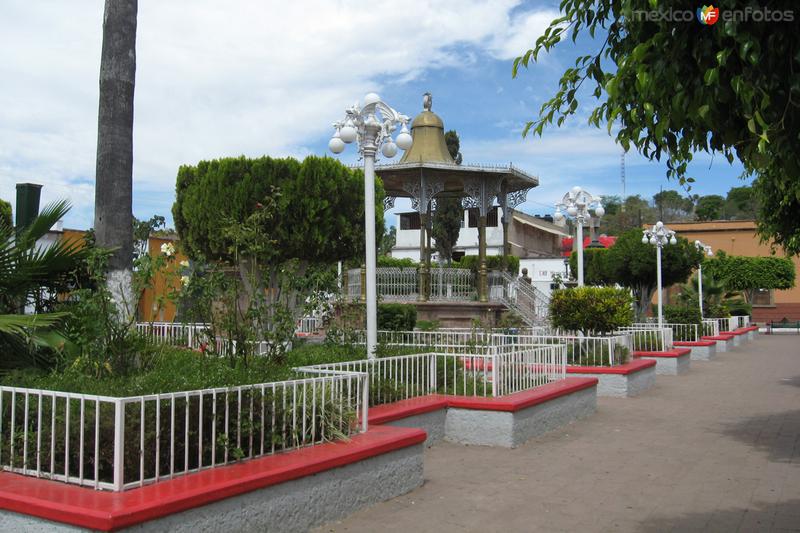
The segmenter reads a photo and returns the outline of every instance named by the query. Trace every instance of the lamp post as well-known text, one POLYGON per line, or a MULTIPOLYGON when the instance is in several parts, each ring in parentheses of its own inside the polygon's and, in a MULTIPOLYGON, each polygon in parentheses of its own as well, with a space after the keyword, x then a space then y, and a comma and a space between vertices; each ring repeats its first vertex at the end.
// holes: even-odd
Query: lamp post
POLYGON ((661 259, 661 251, 662 247, 668 244, 676 244, 675 232, 669 229, 659 220, 651 230, 645 230, 642 240, 644 244, 649 243, 656 246, 657 254, 657 274, 658 300, 658 323, 660 329, 663 325, 662 284, 661 259))
POLYGON ((363 107, 356 103, 345 111, 345 120, 333 124, 335 132, 328 145, 332 153, 339 154, 344 150, 346 144, 356 141, 364 163, 365 229, 366 253, 366 307, 367 329, 367 354, 370 359, 374 358, 377 341, 377 309, 375 219, 374 174, 375 157, 379 147, 383 156, 390 158, 395 156, 399 148, 405 150, 411 147, 413 141, 407 127, 408 117, 399 113, 383 102, 377 94, 369 93, 364 98, 363 107), (392 135, 399 125, 402 128, 394 141, 392 135))
MULTIPOLYGON (((703 318, 703 311, 702 274, 702 258, 698 265, 698 286, 699 304, 701 319, 703 318)), ((708 245, 704 245, 700 240, 696 240, 694 244, 697 250, 701 251, 708 256, 712 256, 712 248, 708 245)))
POLYGON ((576 235, 578 255, 577 259, 578 267, 578 286, 584 286, 583 247, 583 226, 591 217, 591 209, 598 218, 603 216, 604 210, 601 204, 602 197, 592 195, 578 186, 574 186, 568 193, 566 193, 560 202, 556 204, 556 211, 553 218, 558 222, 564 219, 565 215, 562 209, 566 211, 566 215, 577 220, 577 237, 576 235))

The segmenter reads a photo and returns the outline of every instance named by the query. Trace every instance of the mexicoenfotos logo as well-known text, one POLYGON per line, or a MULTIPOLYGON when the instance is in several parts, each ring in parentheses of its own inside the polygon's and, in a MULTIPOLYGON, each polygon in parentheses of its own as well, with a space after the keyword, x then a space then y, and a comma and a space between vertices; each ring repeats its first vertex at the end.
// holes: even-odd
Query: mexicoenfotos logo
POLYGON ((713 25, 718 21, 719 17, 719 8, 714 8, 713 5, 705 6, 705 5, 700 8, 698 8, 696 13, 698 19, 701 24, 706 25, 713 25))

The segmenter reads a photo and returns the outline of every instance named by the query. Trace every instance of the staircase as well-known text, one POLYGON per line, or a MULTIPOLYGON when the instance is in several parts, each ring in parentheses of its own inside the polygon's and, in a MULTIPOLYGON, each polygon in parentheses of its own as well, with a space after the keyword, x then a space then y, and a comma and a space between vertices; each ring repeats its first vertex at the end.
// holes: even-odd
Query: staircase
POLYGON ((489 300, 498 301, 517 314, 530 326, 542 326, 548 324, 549 304, 549 297, 528 283, 505 272, 492 272, 489 277, 489 300))

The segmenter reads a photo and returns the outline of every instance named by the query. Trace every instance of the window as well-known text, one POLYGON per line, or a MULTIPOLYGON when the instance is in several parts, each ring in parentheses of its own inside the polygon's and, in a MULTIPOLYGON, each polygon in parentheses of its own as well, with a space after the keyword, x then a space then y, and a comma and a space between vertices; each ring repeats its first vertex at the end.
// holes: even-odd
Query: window
MULTIPOLYGON (((496 206, 492 207, 487 216, 487 227, 494 227, 498 226, 498 209, 500 209, 496 206)), ((473 228, 478 228, 478 208, 472 208, 468 210, 468 227, 473 228)))
POLYGON ((452 254, 452 259, 453 261, 457 261, 464 257, 465 256, 465 252, 461 251, 453 251, 452 254))
POLYGON ((410 213, 404 213, 400 214, 400 230, 419 230, 421 226, 419 213, 415 212, 410 213))
POLYGON ((773 291, 768 289, 756 289, 753 293, 751 302, 753 306, 770 306, 774 305, 773 297, 774 295, 773 291))

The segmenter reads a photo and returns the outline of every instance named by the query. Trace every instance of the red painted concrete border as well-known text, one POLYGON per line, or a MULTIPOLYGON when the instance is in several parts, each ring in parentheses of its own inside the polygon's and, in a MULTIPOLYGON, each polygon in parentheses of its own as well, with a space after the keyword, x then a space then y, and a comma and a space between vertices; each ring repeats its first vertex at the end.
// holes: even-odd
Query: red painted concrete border
POLYGON ((703 336, 702 339, 704 340, 723 341, 727 341, 731 340, 735 336, 725 333, 727 334, 722 334, 715 336, 703 336))
POLYGON ((370 407, 368 414, 369 424, 383 424, 416 415, 423 414, 448 407, 448 397, 443 395, 433 394, 425 396, 413 398, 396 402, 370 407))
POLYGON ((634 357, 643 357, 656 358, 660 357, 667 358, 675 358, 685 356, 691 353, 691 348, 675 348, 665 351, 637 351, 633 352, 634 357))
POLYGON ((656 361, 649 359, 637 359, 627 363, 611 367, 603 366, 567 366, 567 373, 588 374, 603 374, 626 375, 641 371, 656 365, 656 361))
POLYGON ((105 492, 63 483, 8 473, 0 473, 0 509, 11 511, 81 527, 105 531, 112 531, 201 506, 227 498, 350 464, 369 458, 424 442, 427 434, 422 429, 385 426, 376 426, 365 433, 356 435, 346 442, 328 443, 206 470, 124 492, 105 492))
POLYGON ((585 389, 597 386, 598 378, 584 378, 572 377, 537 387, 534 389, 513 394, 499 398, 468 397, 464 396, 447 396, 448 402, 448 407, 453 408, 514 412, 543 403, 585 389))
POLYGON ((717 342, 713 340, 702 340, 700 341, 679 341, 673 342, 674 346, 685 347, 699 347, 714 346, 717 342))
POLYGON ((540 386, 533 389, 497 398, 489 397, 445 395, 430 395, 369 408, 369 424, 382 424, 420 414, 446 408, 460 408, 478 410, 514 412, 539 404, 594 386, 598 383, 598 379, 582 377, 568 377, 566 379, 540 386))

